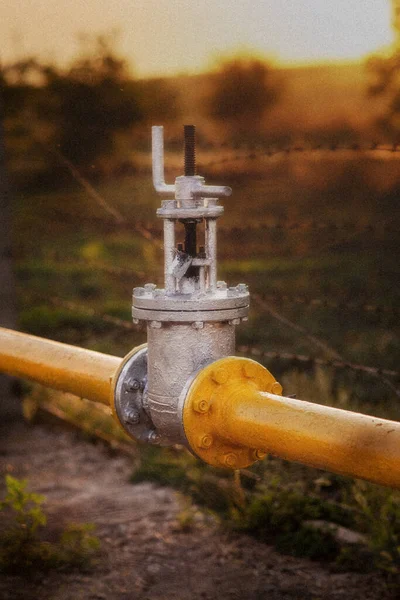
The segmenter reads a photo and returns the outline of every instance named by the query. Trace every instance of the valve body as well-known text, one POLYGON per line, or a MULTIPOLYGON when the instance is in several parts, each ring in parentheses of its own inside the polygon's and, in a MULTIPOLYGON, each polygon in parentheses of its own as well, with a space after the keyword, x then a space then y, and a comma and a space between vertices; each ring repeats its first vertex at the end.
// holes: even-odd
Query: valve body
POLYGON ((153 132, 153 179, 156 190, 161 194, 174 197, 163 200, 157 215, 164 222, 164 288, 159 288, 151 283, 133 290, 133 304, 132 315, 135 323, 145 322, 147 326, 148 349, 147 354, 147 373, 142 402, 152 422, 152 430, 148 432, 149 440, 162 445, 174 443, 187 444, 182 422, 182 411, 186 388, 199 370, 212 361, 231 355, 235 350, 235 326, 247 318, 249 303, 249 293, 246 285, 242 284, 229 288, 225 282, 217 281, 217 220, 224 210, 218 203, 218 196, 228 196, 232 191, 227 187, 206 186, 202 177, 195 175, 193 128, 185 128, 185 134, 191 134, 185 145, 186 155, 190 150, 190 156, 185 156, 185 175, 177 178, 173 186, 164 183, 163 168, 163 149, 162 128, 154 127, 153 132))

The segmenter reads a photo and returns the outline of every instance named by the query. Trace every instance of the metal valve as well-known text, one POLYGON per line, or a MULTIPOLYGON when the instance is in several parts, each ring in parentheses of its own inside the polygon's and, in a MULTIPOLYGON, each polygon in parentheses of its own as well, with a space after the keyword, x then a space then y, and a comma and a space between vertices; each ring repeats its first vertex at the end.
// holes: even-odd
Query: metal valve
POLYGON ((249 306, 249 293, 245 283, 231 288, 217 278, 217 219, 225 212, 218 199, 231 195, 230 187, 206 185, 203 177, 196 175, 195 152, 195 130, 193 126, 185 126, 185 174, 176 178, 174 185, 165 183, 163 127, 152 127, 153 186, 162 197, 161 207, 157 211, 157 217, 163 219, 164 231, 164 288, 151 283, 133 289, 133 322, 147 322, 147 348, 136 357, 131 356, 124 368, 124 377, 145 381, 144 389, 127 392, 123 386, 117 386, 115 409, 126 430, 135 437, 162 444, 186 443, 182 422, 182 412, 186 388, 199 369, 216 360, 235 353, 235 326, 247 318, 249 306), (142 372, 147 359, 147 374, 142 372))

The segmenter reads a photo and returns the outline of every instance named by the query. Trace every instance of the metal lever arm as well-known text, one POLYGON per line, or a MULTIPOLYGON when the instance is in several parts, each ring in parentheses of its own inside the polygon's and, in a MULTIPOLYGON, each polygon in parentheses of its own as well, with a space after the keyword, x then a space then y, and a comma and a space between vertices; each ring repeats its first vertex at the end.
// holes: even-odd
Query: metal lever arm
POLYGON ((164 172, 164 145, 163 126, 152 126, 152 164, 153 184, 156 191, 161 194, 168 194, 175 193, 175 185, 169 185, 165 183, 164 172))
MULTIPOLYGON (((175 185, 165 184, 164 167, 164 145, 163 126, 152 126, 152 162, 153 184, 156 191, 160 194, 168 194, 175 193, 176 189, 175 185)), ((196 196, 214 198, 230 196, 232 192, 231 188, 227 186, 211 186, 203 185, 200 179, 190 177, 193 181, 190 186, 191 195, 196 196)))

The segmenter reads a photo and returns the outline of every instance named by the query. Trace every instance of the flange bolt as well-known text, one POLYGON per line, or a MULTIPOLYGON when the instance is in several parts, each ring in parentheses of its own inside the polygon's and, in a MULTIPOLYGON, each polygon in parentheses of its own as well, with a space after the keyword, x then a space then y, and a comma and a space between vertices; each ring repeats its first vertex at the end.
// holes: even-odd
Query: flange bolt
POLYGON ((202 448, 206 449, 210 448, 213 442, 213 439, 211 435, 210 434, 206 434, 201 437, 199 445, 202 448))
POLYGON ((124 417, 124 421, 128 424, 137 425, 140 421, 140 414, 138 410, 136 409, 130 409, 125 413, 124 417))
POLYGON ((193 408, 196 412, 201 413, 207 413, 209 411, 210 405, 207 399, 197 399, 193 404, 193 408))
POLYGON ((235 468, 237 465, 238 459, 237 461, 237 457, 234 453, 230 453, 226 455, 225 456, 223 461, 224 463, 224 465, 230 468, 235 468))

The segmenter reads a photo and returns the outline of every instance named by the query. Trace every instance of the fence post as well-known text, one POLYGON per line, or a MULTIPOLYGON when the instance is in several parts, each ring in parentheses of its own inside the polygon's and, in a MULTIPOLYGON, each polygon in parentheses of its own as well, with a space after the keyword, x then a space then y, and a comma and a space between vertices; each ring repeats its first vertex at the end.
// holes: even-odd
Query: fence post
MULTIPOLYGON (((11 211, 11 200, 9 184, 7 179, 4 136, 3 121, 3 106, 0 98, 0 325, 9 328, 15 328, 16 324, 16 309, 14 280, 12 268, 11 229, 12 224, 11 211)), ((22 418, 21 404, 17 400, 13 387, 13 379, 7 376, 0 374, 0 393, 1 397, 0 408, 0 421, 14 421, 22 418)))

